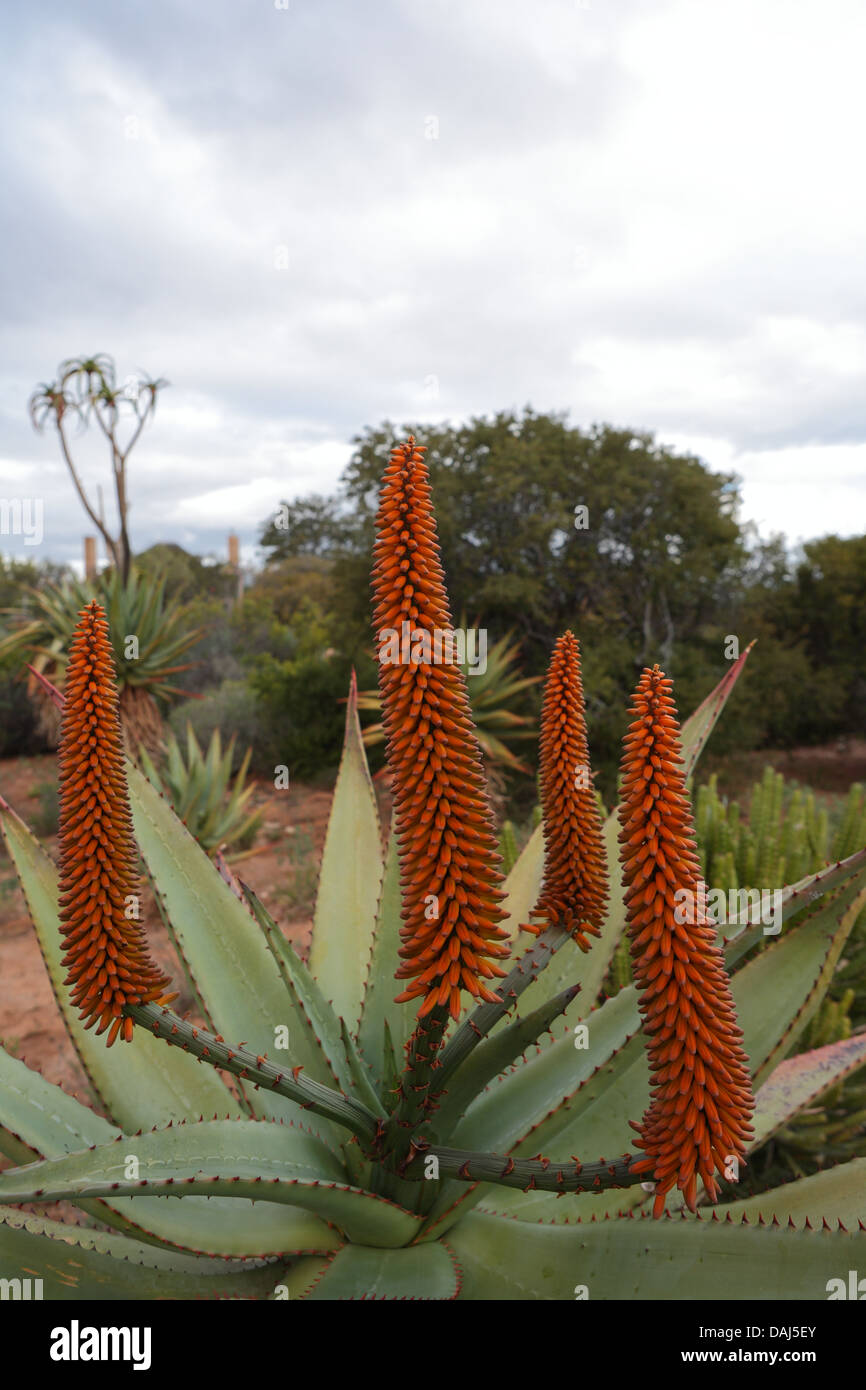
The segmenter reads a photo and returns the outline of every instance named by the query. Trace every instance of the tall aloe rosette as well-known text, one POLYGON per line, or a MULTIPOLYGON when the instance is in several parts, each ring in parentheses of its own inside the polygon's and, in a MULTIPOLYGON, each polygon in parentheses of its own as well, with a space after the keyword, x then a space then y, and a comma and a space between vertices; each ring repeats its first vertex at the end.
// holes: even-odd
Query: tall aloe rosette
POLYGON ((866 849, 781 890, 782 933, 763 952, 750 952, 762 929, 740 912, 714 949, 707 921, 676 922, 677 893, 697 886, 684 780, 745 662, 745 653, 677 734, 668 683, 659 671, 644 674, 626 747, 624 807, 601 828, 589 772, 577 641, 568 633, 556 645, 546 686, 541 753, 543 830, 532 836, 503 884, 464 690, 451 663, 435 659, 435 633, 450 628, 422 451, 411 441, 392 453, 383 488, 375 566, 377 630, 409 628, 409 660, 381 664, 398 830, 385 854, 351 686, 345 745, 321 867, 311 955, 302 961, 253 892, 194 842, 166 800, 132 764, 117 760, 99 617, 86 610, 78 625, 83 679, 72 686, 62 752, 61 871, 2 798, 0 828, 23 888, 69 1034, 99 1099, 99 1114, 49 1083, 0 1046, 0 1150, 11 1162, 0 1174, 0 1278, 42 1277, 46 1297, 512 1299, 635 1298, 824 1298, 864 1261, 864 1158, 757 1196, 726 1191, 725 1220, 702 1216, 696 1184, 715 1198, 719 1169, 734 1183, 741 1159, 866 1059, 866 1039, 855 1037, 785 1060, 820 1000, 866 897, 866 849), (149 960, 133 914, 119 913, 136 891, 133 835, 204 1022, 180 1017, 163 1003, 163 976, 149 960), (623 925, 629 929, 638 984, 604 1000, 601 986, 623 925), (20 1204, 73 1202, 78 1225, 57 1223, 20 1204), (675 1184, 696 1212, 653 1223, 675 1184), (626 898, 604 865, 620 824, 626 898), (536 935, 502 975, 507 945, 530 917, 536 935), (640 1157, 623 1153, 628 1117, 643 1114, 640 1157), (109 1051, 103 1042, 133 1032, 129 1044, 109 1051), (753 1115, 745 1055, 756 1085, 753 1115))

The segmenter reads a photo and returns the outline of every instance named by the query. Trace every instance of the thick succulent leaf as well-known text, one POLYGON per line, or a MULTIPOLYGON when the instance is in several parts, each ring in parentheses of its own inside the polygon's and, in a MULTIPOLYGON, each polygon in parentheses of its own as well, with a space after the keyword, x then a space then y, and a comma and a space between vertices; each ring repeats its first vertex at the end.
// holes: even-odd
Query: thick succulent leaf
MULTIPOLYGON (((590 951, 584 954, 572 939, 565 942, 522 996, 523 1008, 528 1011, 537 1008, 572 983, 581 983, 581 991, 565 1016, 572 1025, 587 1015, 595 1003, 626 922, 618 841, 619 821, 615 810, 606 820, 602 831, 610 885, 609 907, 600 938, 593 939, 590 951)), ((732 665, 714 690, 681 726, 684 774, 688 777, 693 773, 696 762, 741 672, 751 649, 751 644, 732 665)), ((526 898, 533 885, 542 883, 544 850, 542 828, 538 826, 511 872, 506 887, 513 883, 520 889, 515 894, 515 904, 526 912, 526 898)), ((510 924, 516 931, 516 921, 512 917, 510 924)))
POLYGON ((283 1276, 285 1262, 226 1261, 170 1252, 121 1236, 66 1225, 7 1208, 0 1208, 0 1277, 5 1279, 42 1278, 42 1297, 53 1300, 95 1300, 116 1301, 154 1299, 193 1300, 235 1298, 266 1299, 283 1276))
MULTIPOLYGON (((633 986, 623 990, 588 1018, 589 1052, 575 1054, 569 1068, 568 1035, 499 1080, 470 1109, 454 1133, 453 1146, 530 1156, 541 1151, 553 1159, 574 1154, 581 1158, 615 1157, 630 1150, 633 1140, 628 1120, 641 1120, 649 1100, 649 1072, 639 1022, 636 991, 633 986), (521 1112, 533 1127, 516 1133, 521 1112), (564 1086, 558 1099, 552 1095, 557 1084, 564 1086), (538 1076, 538 1097, 530 1081, 538 1076)), ((783 935, 732 978, 732 992, 752 1069, 760 1078, 772 1071, 820 1002, 864 892, 859 877, 850 881, 831 903, 817 906, 800 926, 783 935)), ((626 1210, 646 1199, 639 1187, 560 1198, 488 1187, 474 1190, 473 1201, 531 1219, 565 1220, 626 1210)), ((445 1233, 440 1217, 450 1208, 449 1222, 456 1219, 454 1184, 446 1184, 436 1205, 437 1234, 445 1233)))
POLYGON ((460 1289, 460 1272, 452 1256, 440 1242, 399 1249, 378 1250, 349 1245, 343 1246, 320 1275, 302 1296, 308 1300, 411 1300, 444 1301, 457 1299, 460 1289))
POLYGON ((18 1201, 43 1200, 42 1191, 63 1186, 73 1190, 93 1182, 115 1184, 125 1192, 133 1192, 152 1176, 163 1181, 171 1172, 192 1174, 247 1173, 263 1182, 281 1178, 334 1180, 343 1177, 340 1163, 317 1136, 308 1132, 287 1130, 287 1126, 269 1121, 244 1120, 200 1121, 132 1135, 119 1135, 94 1147, 67 1152, 0 1173, 0 1201, 18 1201), (126 1167, 133 1158, 140 1177, 130 1179, 126 1167), (29 1195, 12 1198, 12 1191, 29 1195))
MULTIPOLYGON (((580 1040, 571 1030, 560 1034, 546 1051, 537 1051, 490 1086, 469 1109, 448 1142, 455 1148, 500 1152, 506 1152, 555 1111, 562 1129, 570 1118, 564 1100, 578 1091, 597 1070, 601 1060, 608 1062, 639 1026, 634 990, 623 991, 590 1017, 587 1026, 589 1047, 575 1046, 580 1040)), ((555 1131, 552 1118, 544 1137, 555 1131)))
POLYGON ((113 1140, 121 1132, 108 1121, 0 1047, 0 1150, 10 1158, 23 1148, 33 1157, 54 1156, 113 1140))
POLYGON ((370 962, 366 977, 359 1035, 359 1045, 364 1058, 381 1086, 386 1080, 387 1071, 383 1049, 384 1030, 387 1023, 394 1052, 399 1059, 415 1025, 418 1006, 416 1002, 397 1004, 394 997, 402 990, 394 978, 399 959, 401 912, 402 908, 396 828, 392 821, 373 938, 370 962))
MULTIPOLYGON (((866 868, 866 847, 834 865, 829 865, 779 890, 782 921, 783 925, 793 917, 828 893, 834 891, 866 868)), ((720 934, 720 941, 724 945, 726 962, 729 970, 764 936, 764 924, 753 920, 761 914, 745 907, 720 934)))
POLYGON ((866 899, 865 872, 861 873, 844 886, 836 897, 815 910, 798 926, 751 960, 734 977, 733 985, 739 1023, 743 1030, 753 1074, 759 1086, 790 1050, 823 998, 847 938, 866 899))
MULTIPOLYGON (((313 1079, 332 1085, 332 1077, 303 1018, 297 1013, 274 958, 252 913, 237 897, 161 795, 133 765, 126 762, 135 834, 154 887, 161 899, 172 935, 211 1030, 262 1055, 273 1051, 279 1028, 287 1029, 293 1050, 285 1055, 287 1065, 304 1065, 313 1079)), ((247 1086, 245 1093, 255 1114, 265 1118, 303 1120, 303 1112, 289 1099, 247 1086)), ((323 1118, 316 1125, 326 1138, 337 1144, 342 1136, 323 1118)))
POLYGON ((442 1139, 451 1134, 460 1118, 488 1085, 526 1053, 565 1011, 574 994, 574 986, 531 1013, 517 1018, 507 1027, 488 1037, 471 1052, 447 1084, 447 1091, 432 1121, 433 1130, 442 1139))
POLYGON ((72 1043, 101 1102, 122 1127, 130 1129, 195 1118, 203 1114, 241 1115, 240 1107, 217 1073, 136 1028, 132 1042, 107 1049, 104 1040, 82 1026, 63 985, 66 972, 60 961, 64 953, 59 923, 57 872, 49 857, 16 814, 6 809, 0 816, 0 827, 23 889, 55 997, 72 1043))
POLYGON ((779 1065, 759 1089, 755 1097, 754 1136, 749 1147, 753 1150, 765 1142, 804 1107, 811 1104, 834 1085, 866 1063, 866 1034, 859 1034, 790 1058, 779 1065))
MULTIPOLYGON (((292 998, 297 1016, 306 1023, 308 1037, 305 1041, 305 1049, 315 1046, 321 1054, 322 1074, 317 1076, 312 1068, 307 1069, 313 1078, 335 1086, 347 1095, 354 1094, 361 1103, 380 1114, 385 1113, 346 1028, 345 1021, 337 1016, 323 995, 318 983, 293 949, 253 891, 244 883, 243 890, 275 959, 287 990, 292 998)), ((294 1042, 290 1039, 290 1053, 295 1051, 294 1042)))
MULTIPOLYGON (((112 1225, 142 1240, 221 1257, 261 1256, 292 1251, 332 1251, 338 1243, 332 1231, 316 1217, 297 1208, 274 1208, 223 1197, 190 1197, 172 1204, 158 1196, 80 1201, 82 1208, 105 1224, 112 1225)), ((55 1158, 114 1141, 121 1131, 0 1048, 0 1150, 20 1166, 41 1158, 55 1158)), ((286 1153, 291 1152, 296 1127, 287 1124, 280 1130, 286 1153)), ((127 1139, 127 1152, 134 1152, 137 1139, 127 1139)))
POLYGON ((121 1138, 88 1151, 68 1154, 0 1173, 0 1201, 9 1203, 102 1197, 139 1199, 146 1195, 218 1195, 230 1198, 296 1206, 336 1224, 352 1242, 377 1246, 406 1245, 419 1227, 418 1219, 389 1201, 340 1182, 342 1167, 317 1136, 297 1133, 287 1143, 284 1126, 263 1122, 241 1120, 203 1122, 121 1138), (127 1177, 129 1156, 136 1158, 138 1178, 127 1177))
POLYGON ((351 1032, 356 1032, 360 1016, 364 977, 371 950, 383 864, 378 810, 362 741, 357 709, 357 687, 353 673, 347 706, 344 748, 332 805, 321 867, 309 967, 338 1016, 345 1020, 351 1032))
MULTIPOLYGON (((648 1071, 639 1039, 628 1040, 638 1027, 634 989, 622 991, 589 1018, 589 1048, 576 1048, 573 1032, 562 1034, 546 1052, 539 1052, 492 1084, 469 1110, 448 1139, 450 1146, 492 1152, 516 1152, 530 1157, 541 1151, 554 1155, 618 1156, 628 1147, 628 1120, 634 1117, 630 1097, 620 1084, 620 1077, 631 1077, 631 1069, 637 1065, 639 1082, 648 1088, 648 1071), (565 1139, 546 1149, 536 1134, 556 1135, 564 1128, 569 1132, 576 1113, 584 1110, 584 1097, 591 1090, 602 1095, 601 1111, 611 1142, 605 1147, 568 1149, 565 1139)), ((440 1238, 472 1205, 506 1202, 519 1213, 526 1194, 484 1183, 472 1187, 451 1179, 443 1184, 424 1226, 424 1239, 440 1238)), ((576 1195, 561 1200, 570 1204, 578 1200, 576 1195)))
POLYGON ((722 1221, 668 1218, 655 1222, 640 1216, 566 1226, 533 1225, 475 1211, 451 1231, 448 1240, 463 1273, 462 1299, 489 1300, 620 1300, 826 1300, 829 1281, 865 1265, 866 1234, 786 1229, 782 1227, 748 1227, 722 1221))
POLYGON ((807 1221, 814 1228, 821 1228, 825 1221, 834 1229, 839 1222, 847 1230, 857 1229, 860 1222, 866 1227, 866 1158, 860 1157, 775 1189, 732 1204, 724 1209, 725 1215, 729 1212, 734 1220, 740 1221, 744 1215, 751 1225, 761 1218, 766 1222, 777 1221, 784 1224, 792 1219, 796 1227, 803 1227, 807 1221))
POLYGON ((681 742, 685 776, 690 777, 701 753, 736 683, 743 671, 745 664, 754 644, 753 640, 738 658, 730 664, 725 674, 715 688, 681 726, 681 742))
POLYGON ((522 924, 527 922, 540 894, 543 875, 544 845, 542 826, 540 822, 535 828, 506 879, 504 889, 506 897, 501 907, 505 915, 502 925, 514 941, 517 937, 522 924))
POLYGON ((286 1269, 275 1286, 272 1296, 273 1301, 292 1301, 302 1298, 312 1286, 325 1272, 332 1258, 332 1253, 324 1258, 316 1255, 293 1260, 291 1266, 286 1269))

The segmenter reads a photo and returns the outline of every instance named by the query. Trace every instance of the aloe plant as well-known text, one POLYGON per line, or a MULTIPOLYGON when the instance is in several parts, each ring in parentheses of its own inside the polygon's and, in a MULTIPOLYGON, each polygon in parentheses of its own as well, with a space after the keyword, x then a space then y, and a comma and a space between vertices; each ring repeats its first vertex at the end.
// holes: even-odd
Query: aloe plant
POLYGON ((15 627, 0 640, 0 658, 28 650, 32 659, 30 692, 39 705, 41 729, 51 744, 56 743, 58 730, 56 712, 39 677, 46 676, 58 687, 64 683, 68 649, 82 608, 95 597, 104 608, 109 620, 114 661, 120 695, 120 717, 134 749, 142 742, 155 749, 162 735, 161 705, 183 692, 173 684, 173 677, 189 667, 178 660, 202 636, 202 629, 190 629, 181 607, 165 607, 164 581, 155 581, 133 569, 125 584, 119 571, 113 569, 100 574, 92 583, 75 580, 30 591, 37 610, 36 617, 19 616, 15 627))
MULTIPOLYGON (((486 649, 484 670, 473 670, 468 686, 478 741, 489 764, 504 771, 525 772, 529 770, 509 745, 514 742, 532 740, 538 735, 534 722, 528 715, 520 715, 510 708, 516 697, 539 682, 539 677, 522 677, 517 674, 521 648, 511 633, 507 633, 486 649)), ((358 708, 363 712, 381 713, 381 700, 377 691, 361 691, 358 697, 358 708)), ((363 732, 365 746, 370 747, 380 743, 385 736, 382 722, 366 725, 363 732)), ((460 665, 465 677, 471 671, 468 659, 460 665)), ((466 630, 465 614, 461 618, 460 629, 466 630)))
POLYGON ((140 765, 151 784, 171 802, 175 811, 195 839, 210 853, 225 845, 242 844, 251 838, 260 821, 259 815, 246 809, 254 787, 244 785, 251 755, 248 749, 236 774, 232 775, 235 742, 232 738, 223 752, 220 731, 214 729, 206 754, 202 749, 189 722, 185 754, 173 733, 169 732, 166 741, 166 759, 161 771, 157 768, 145 748, 140 749, 140 765))
MULTIPOLYGON (((14 1163, 0 1178, 0 1277, 39 1276, 47 1298, 569 1299, 579 1286, 595 1298, 826 1298, 827 1283, 863 1263, 864 1159, 769 1193, 745 1195, 735 1170, 804 1105, 866 1060, 866 1039, 788 1058, 817 1009, 866 892, 866 849, 784 888, 784 929, 763 953, 750 952, 763 930, 744 913, 717 937, 704 914, 680 924, 670 909, 675 885, 697 882, 686 780, 746 660, 746 652, 679 731, 668 683, 657 668, 642 675, 625 744, 623 805, 602 825, 590 783, 577 644, 568 633, 552 657, 542 721, 542 819, 503 883, 463 681, 455 668, 419 662, 382 672, 382 696, 397 814, 384 855, 353 690, 349 694, 344 751, 324 850, 310 959, 303 963, 252 892, 224 865, 218 870, 146 777, 122 756, 106 627, 96 603, 83 613, 70 661, 61 746, 61 871, 5 802, 0 817, 65 1023, 105 1114, 94 1113, 0 1049, 0 1147, 14 1163), (201 1024, 175 1015, 136 918, 135 845, 144 859, 196 997, 201 1024), (601 982, 624 929, 641 984, 600 1001, 601 982), (18 1205, 69 1200, 88 1224, 72 1226, 17 1210, 18 1205), (643 1156, 624 1151, 631 1121, 643 1156), (722 1177, 726 1205, 710 1208, 722 1177)), ((422 452, 411 441, 394 452, 383 486, 375 567, 376 624, 403 611, 422 628, 448 619, 422 452)))

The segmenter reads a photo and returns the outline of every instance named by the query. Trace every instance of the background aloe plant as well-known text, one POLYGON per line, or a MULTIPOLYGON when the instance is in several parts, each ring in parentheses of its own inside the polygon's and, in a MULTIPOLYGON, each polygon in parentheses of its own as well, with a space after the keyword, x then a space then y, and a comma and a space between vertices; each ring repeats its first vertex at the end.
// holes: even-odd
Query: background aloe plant
MULTIPOLYGON (((345 746, 322 864, 312 952, 305 966, 251 893, 217 870, 144 775, 127 765, 135 835, 195 990, 205 1028, 177 1021, 183 1053, 137 1027, 132 1042, 109 1050, 82 1027, 63 987, 55 867, 11 808, 2 807, 2 832, 23 886, 64 1021, 105 1114, 99 1116, 0 1050, 0 1145, 14 1165, 0 1176, 0 1275, 37 1271, 50 1298, 357 1297, 448 1299, 572 1299, 579 1284, 594 1298, 825 1298, 826 1281, 862 1264, 865 1160, 859 1159, 770 1193, 736 1199, 716 1212, 645 1223, 647 1195, 641 1186, 592 1192, 522 1191, 544 1166, 530 1155, 617 1154, 647 1099, 649 1080, 633 987, 601 1003, 598 992, 625 919, 616 881, 602 937, 586 957, 569 941, 522 995, 518 1019, 503 1018, 454 1070, 436 1126, 441 1176, 424 1180, 424 1155, 401 1195, 380 1193, 363 1141, 386 1115, 404 1047, 416 1023, 412 1006, 395 1003, 393 977, 401 910, 394 837, 384 855, 353 695, 348 708, 345 746), (74 1202, 85 1224, 74 1227, 16 1210, 16 1203, 74 1202), (472 1155, 480 1149, 510 1156, 518 1172, 506 1187, 496 1169, 472 1155), (236 1090, 194 1059, 210 1047, 213 1059, 239 1077, 236 1090), (466 1180, 448 1157, 456 1150, 470 1157, 477 1182, 466 1180), (575 1046, 579 1022, 587 1023, 588 1047, 575 1046), (424 1184, 424 1211, 409 1199, 424 1184)), ((804 1106, 866 1060, 866 1038, 851 1038, 785 1061, 815 1014, 866 893, 866 851, 786 888, 784 931, 766 949, 736 968, 762 932, 745 921, 727 925, 726 955, 758 1094, 753 1152, 804 1106)), ((543 870, 539 827, 507 879, 507 927, 514 935, 536 900, 543 870)), ((742 665, 740 661, 682 729, 685 761, 691 770, 742 665)), ((148 1005, 141 1020, 160 1029, 160 1007, 148 1005)), ((604 832, 610 847, 617 829, 611 817, 604 832)))
MULTIPOLYGON (((175 686, 172 678, 189 666, 178 659, 202 636, 201 629, 190 628, 183 608, 165 604, 165 581, 153 579, 133 568, 125 584, 118 569, 105 571, 91 584, 76 580, 31 590, 30 597, 36 612, 12 615, 17 624, 0 642, 0 657, 29 650, 33 670, 49 678, 57 686, 63 685, 68 650, 81 610, 94 596, 103 605, 109 620, 120 699, 120 716, 133 750, 143 743, 155 751, 162 736, 162 708, 172 697, 185 693, 175 686), (134 650, 127 644, 131 635, 138 639, 134 650)), ((41 729, 48 742, 56 744, 60 726, 55 706, 41 684, 33 678, 29 689, 39 708, 41 729)))
MULTIPOLYGON (((505 770, 527 772, 528 768, 509 745, 537 738, 537 731, 533 719, 516 713, 511 707, 518 695, 540 682, 540 677, 519 676, 521 644, 508 632, 486 649, 486 669, 473 671, 468 687, 478 739, 487 760, 488 771, 493 767, 505 770)), ((381 700, 377 691, 359 691, 358 705, 359 711, 381 713, 381 700)), ((365 747, 375 746, 384 739, 383 725, 378 722, 365 726, 363 733, 365 747)), ((467 661, 461 668, 466 676, 470 669, 467 661)), ((465 614, 458 627, 466 631, 465 614)))
POLYGON ((151 784, 168 798, 180 818, 194 837, 209 853, 224 845, 245 845, 250 842, 260 822, 260 815, 246 808, 254 787, 244 785, 251 755, 248 749, 236 774, 232 775, 235 739, 231 739, 224 751, 219 730, 213 730, 206 753, 202 749, 192 728, 188 723, 185 751, 171 732, 166 736, 166 759, 159 769, 144 747, 140 752, 140 764, 151 784))

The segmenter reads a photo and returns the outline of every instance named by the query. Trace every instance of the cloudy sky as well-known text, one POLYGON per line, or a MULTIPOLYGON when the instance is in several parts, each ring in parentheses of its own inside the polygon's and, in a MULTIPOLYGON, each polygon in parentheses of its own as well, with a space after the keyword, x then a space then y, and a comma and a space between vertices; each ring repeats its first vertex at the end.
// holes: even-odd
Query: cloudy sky
MULTIPOLYGON (((384 421, 459 419, 509 408, 568 410, 577 425, 603 421, 646 430, 744 478, 742 516, 791 539, 866 530, 866 189, 862 176, 866 5, 853 0, 438 0, 81 0, 6 7, 0 73, 0 223, 0 499, 44 499, 44 542, 29 547, 8 520, 0 551, 77 561, 87 525, 50 432, 37 436, 26 418, 27 396, 66 356, 109 351, 122 379, 139 367, 172 383, 130 461, 133 545, 139 549, 159 539, 224 554, 226 532, 236 530, 250 559, 262 521, 281 498, 333 489, 358 430, 384 421)), ((88 487, 108 478, 105 453, 85 436, 76 443, 88 487)))

